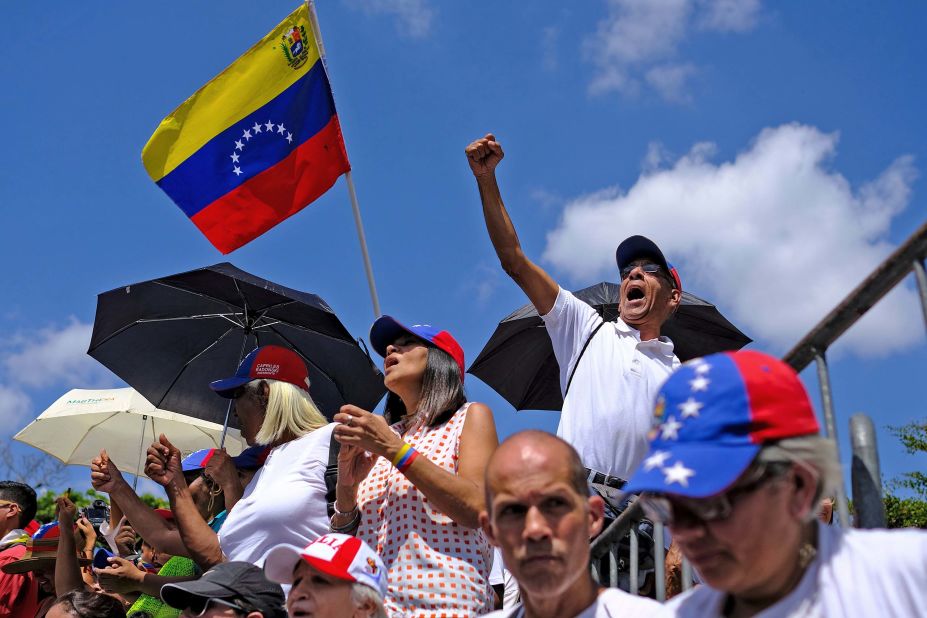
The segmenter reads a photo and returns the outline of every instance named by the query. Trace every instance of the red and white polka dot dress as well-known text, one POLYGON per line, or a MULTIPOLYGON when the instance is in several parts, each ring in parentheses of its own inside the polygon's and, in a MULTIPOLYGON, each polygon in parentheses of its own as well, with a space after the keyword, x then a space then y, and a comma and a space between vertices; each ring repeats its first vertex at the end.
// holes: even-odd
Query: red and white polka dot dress
MULTIPOLYGON (((376 549, 388 569, 388 593, 385 605, 391 618, 449 617, 466 617, 486 613, 492 609, 492 591, 488 583, 492 550, 482 531, 463 527, 432 507, 426 498, 385 458, 380 458, 358 489, 358 502, 362 515, 357 536, 376 549)), ((457 474, 459 441, 469 404, 465 404, 446 423, 433 427, 424 427, 404 436, 404 440, 432 462, 453 473, 457 474)), ((391 427, 401 435, 404 428, 400 422, 391 427)))

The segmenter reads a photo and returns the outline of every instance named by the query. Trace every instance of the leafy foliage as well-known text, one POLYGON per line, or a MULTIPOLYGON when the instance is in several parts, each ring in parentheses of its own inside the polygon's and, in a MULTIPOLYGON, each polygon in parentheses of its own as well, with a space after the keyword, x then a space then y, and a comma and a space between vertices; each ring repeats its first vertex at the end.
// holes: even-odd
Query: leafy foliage
MULTIPOLYGON (((888 528, 912 527, 927 528, 927 474, 915 470, 887 483, 887 493, 884 500, 888 528), (899 488, 903 488, 915 494, 916 497, 902 498, 892 493, 899 488)), ((927 453, 927 421, 915 422, 889 428, 898 437, 908 454, 927 453)))
POLYGON ((887 526, 893 528, 914 527, 927 529, 927 501, 914 498, 901 498, 888 494, 884 498, 887 526))
MULTIPOLYGON (((45 523, 55 520, 55 500, 61 493, 47 490, 38 496, 37 502, 38 506, 36 520, 45 523)), ((71 499, 79 509, 89 506, 97 499, 103 500, 109 505, 108 495, 90 488, 83 492, 71 490, 70 495, 71 499)), ((140 496, 142 501, 152 508, 169 508, 169 504, 165 500, 146 492, 140 496)))

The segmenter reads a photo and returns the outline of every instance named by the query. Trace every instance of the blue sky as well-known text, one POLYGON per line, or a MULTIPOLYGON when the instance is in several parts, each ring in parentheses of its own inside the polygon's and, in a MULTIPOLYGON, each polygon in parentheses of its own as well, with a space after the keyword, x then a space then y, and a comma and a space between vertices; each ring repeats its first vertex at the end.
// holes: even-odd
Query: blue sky
MULTIPOLYGON (((323 0, 318 7, 334 92, 354 172, 382 307, 404 321, 437 323, 455 332, 472 361, 500 319, 526 300, 499 268, 482 222, 478 196, 463 154, 467 142, 493 130, 508 153, 499 170, 501 186, 526 251, 569 289, 616 277, 611 265, 614 247, 626 235, 642 232, 658 241, 681 272, 686 289, 715 302, 764 349, 781 355, 925 220, 926 90, 922 75, 927 43, 920 31, 927 9, 918 3, 819 3, 705 0, 484 3, 447 3, 430 0, 323 0)), ((344 181, 296 217, 224 258, 148 178, 140 161, 140 149, 164 116, 267 32, 297 5, 292 2, 164 2, 157 5, 64 3, 9 6, 0 29, 2 135, 0 191, 8 231, 1 247, 7 292, 0 314, 0 417, 9 436, 70 388, 121 386, 114 376, 85 355, 97 294, 122 285, 229 260, 241 269, 326 298, 351 332, 364 337, 373 318, 344 181)), ((910 280, 831 353, 838 427, 846 462, 849 414, 865 411, 876 419, 885 477, 926 466, 925 456, 906 457, 885 427, 927 417, 920 388, 927 355, 923 325, 910 280)), ((476 378, 468 378, 470 396, 493 407, 502 436, 522 427, 556 428, 557 415, 549 412, 518 413, 476 378)), ((812 368, 802 376, 814 394, 818 389, 812 368)), ((86 468, 73 468, 71 483, 84 482, 86 468)))

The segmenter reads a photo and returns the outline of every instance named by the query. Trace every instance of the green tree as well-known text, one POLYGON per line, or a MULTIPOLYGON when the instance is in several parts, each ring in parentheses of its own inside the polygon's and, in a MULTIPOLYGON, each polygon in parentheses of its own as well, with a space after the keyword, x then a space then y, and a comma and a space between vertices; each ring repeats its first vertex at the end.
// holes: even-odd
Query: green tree
MULTIPOLYGON (((886 512, 887 525, 891 528, 910 527, 927 528, 927 474, 919 471, 906 473, 889 482, 884 500, 886 512), (901 498, 895 494, 900 489, 904 489, 914 494, 914 497, 901 498)), ((889 428, 899 439, 908 454, 914 455, 920 453, 927 453, 927 421, 913 421, 905 425, 889 428)))
MULTIPOLYGON (((38 496, 37 502, 38 506, 36 520, 45 523, 55 520, 55 500, 61 494, 51 490, 47 490, 38 496)), ((109 504, 108 495, 90 488, 83 492, 71 490, 70 495, 71 499, 79 509, 90 506, 96 500, 102 500, 109 504)), ((168 501, 146 492, 140 496, 141 500, 152 508, 169 508, 168 501)))

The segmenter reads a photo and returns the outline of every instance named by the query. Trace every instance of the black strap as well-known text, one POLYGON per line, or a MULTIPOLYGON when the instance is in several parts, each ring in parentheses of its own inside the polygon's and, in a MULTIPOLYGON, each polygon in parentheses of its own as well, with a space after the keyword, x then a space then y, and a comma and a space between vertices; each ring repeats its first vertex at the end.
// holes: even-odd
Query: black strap
POLYGON ((604 319, 592 332, 584 344, 574 364, 567 383, 563 398, 565 400, 574 376, 578 367, 579 363, 592 339, 605 323, 604 319))
POLYGON ((340 443, 335 439, 334 432, 332 432, 329 448, 329 456, 328 461, 324 475, 326 490, 326 500, 329 519, 334 515, 334 507, 336 499, 336 490, 338 474, 338 456, 340 449, 340 443))

